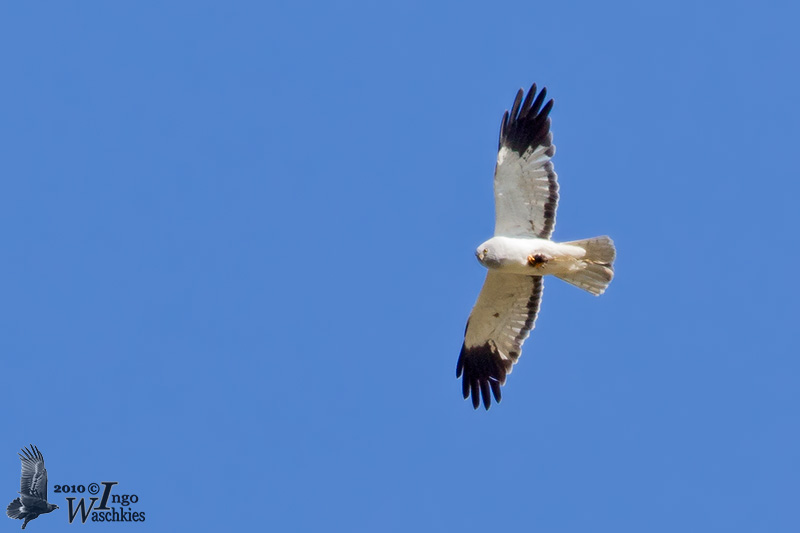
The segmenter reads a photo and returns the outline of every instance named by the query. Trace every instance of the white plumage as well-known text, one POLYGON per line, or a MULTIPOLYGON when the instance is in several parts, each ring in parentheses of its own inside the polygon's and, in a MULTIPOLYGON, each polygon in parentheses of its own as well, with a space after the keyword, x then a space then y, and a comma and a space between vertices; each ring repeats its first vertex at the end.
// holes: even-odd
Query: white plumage
POLYGON ((457 377, 462 377, 463 398, 471 397, 476 410, 482 401, 487 410, 491 404, 491 397, 501 401, 501 386, 519 358, 523 343, 533 328, 538 313, 545 275, 554 275, 595 295, 603 293, 613 277, 613 262, 616 254, 612 240, 605 236, 563 243, 550 240, 555 224, 555 215, 559 196, 557 178, 551 159, 555 153, 550 126, 549 114, 553 104, 552 99, 543 106, 546 88, 537 95, 534 83, 523 102, 523 89, 517 93, 511 112, 506 111, 502 119, 494 183, 496 215, 495 235, 476 249, 476 257, 489 271, 478 299, 467 323, 464 342, 457 366, 457 377))

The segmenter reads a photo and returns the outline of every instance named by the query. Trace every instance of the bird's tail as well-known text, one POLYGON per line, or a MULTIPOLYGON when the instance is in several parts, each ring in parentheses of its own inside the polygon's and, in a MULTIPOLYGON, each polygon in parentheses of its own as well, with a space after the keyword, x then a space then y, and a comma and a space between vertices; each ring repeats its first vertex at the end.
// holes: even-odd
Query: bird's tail
POLYGON ((7 510, 7 514, 10 518, 17 519, 21 519, 21 511, 22 503, 20 498, 16 498, 8 505, 7 510))
POLYGON ((567 282, 598 296, 604 292, 613 278, 614 272, 613 265, 616 255, 613 241, 607 235, 588 239, 563 243, 578 246, 587 251, 583 259, 584 264, 581 269, 571 273, 557 276, 567 282))

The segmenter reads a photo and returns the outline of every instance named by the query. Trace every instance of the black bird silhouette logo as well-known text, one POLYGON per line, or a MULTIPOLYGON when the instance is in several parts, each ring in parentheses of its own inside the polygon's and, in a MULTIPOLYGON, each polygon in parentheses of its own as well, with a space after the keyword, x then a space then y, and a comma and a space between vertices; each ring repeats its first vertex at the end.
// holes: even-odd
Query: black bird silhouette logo
POLYGON ((31 444, 30 449, 26 448, 21 449, 23 453, 19 455, 22 463, 21 467, 20 496, 13 500, 7 507, 7 515, 13 519, 24 519, 22 530, 29 522, 42 514, 49 513, 58 508, 58 506, 47 502, 47 472, 44 465, 44 457, 37 447, 31 444))

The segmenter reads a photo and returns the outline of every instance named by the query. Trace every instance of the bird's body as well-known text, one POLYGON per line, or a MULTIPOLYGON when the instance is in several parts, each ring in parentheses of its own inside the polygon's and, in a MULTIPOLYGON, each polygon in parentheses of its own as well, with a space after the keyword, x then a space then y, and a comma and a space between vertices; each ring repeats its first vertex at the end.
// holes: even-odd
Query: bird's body
POLYGON ((463 398, 471 397, 475 409, 482 402, 489 409, 492 395, 498 403, 501 398, 501 386, 519 358, 523 344, 534 326, 541 299, 544 275, 552 275, 596 295, 603 294, 613 277, 613 264, 616 254, 613 242, 606 236, 561 243, 551 240, 559 196, 557 178, 551 159, 555 153, 549 115, 554 100, 545 103, 546 88, 537 94, 534 83, 523 102, 524 90, 518 92, 510 113, 506 111, 502 119, 494 183, 496 216, 494 236, 479 246, 476 251, 477 259, 488 271, 482 290, 469 318, 457 367, 457 377, 462 377, 463 398))
POLYGON ((581 269, 586 255, 586 250, 579 246, 567 243, 557 243, 548 239, 495 236, 480 245, 476 251, 476 255, 483 266, 502 272, 513 274, 542 276, 547 275, 568 275, 581 269))

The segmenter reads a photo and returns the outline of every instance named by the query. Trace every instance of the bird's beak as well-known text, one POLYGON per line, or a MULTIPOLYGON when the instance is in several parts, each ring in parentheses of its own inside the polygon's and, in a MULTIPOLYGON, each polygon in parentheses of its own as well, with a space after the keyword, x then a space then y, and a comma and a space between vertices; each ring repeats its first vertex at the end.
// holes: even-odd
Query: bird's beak
POLYGON ((484 253, 481 251, 476 251, 476 257, 480 260, 478 261, 483 261, 484 257, 484 253))

